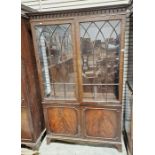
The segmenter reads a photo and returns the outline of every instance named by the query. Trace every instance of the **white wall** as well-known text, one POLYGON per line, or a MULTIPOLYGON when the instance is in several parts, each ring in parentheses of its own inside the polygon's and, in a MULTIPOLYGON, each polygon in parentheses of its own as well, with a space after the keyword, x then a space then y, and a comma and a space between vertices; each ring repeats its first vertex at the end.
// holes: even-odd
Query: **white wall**
POLYGON ((26 5, 26 6, 30 7, 39 11, 49 11, 64 10, 75 9, 82 8, 95 7, 104 6, 119 5, 128 4, 130 0, 21 0, 22 4, 26 5))

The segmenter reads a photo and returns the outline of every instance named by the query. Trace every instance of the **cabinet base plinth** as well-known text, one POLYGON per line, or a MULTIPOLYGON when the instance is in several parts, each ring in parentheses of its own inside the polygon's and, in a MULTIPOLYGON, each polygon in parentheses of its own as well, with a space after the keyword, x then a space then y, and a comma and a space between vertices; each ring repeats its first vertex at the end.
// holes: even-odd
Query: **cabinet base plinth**
POLYGON ((46 140, 47 144, 51 144, 49 143, 56 141, 75 144, 89 145, 94 146, 104 147, 115 148, 120 152, 122 152, 122 144, 121 142, 109 141, 102 140, 92 139, 94 140, 90 139, 79 138, 71 137, 55 136, 49 134, 46 136, 46 140))
POLYGON ((37 140, 35 141, 37 142, 32 142, 24 141, 24 139, 21 143, 21 146, 24 148, 26 148, 34 150, 38 150, 40 146, 42 141, 44 138, 46 134, 46 129, 44 129, 37 140))

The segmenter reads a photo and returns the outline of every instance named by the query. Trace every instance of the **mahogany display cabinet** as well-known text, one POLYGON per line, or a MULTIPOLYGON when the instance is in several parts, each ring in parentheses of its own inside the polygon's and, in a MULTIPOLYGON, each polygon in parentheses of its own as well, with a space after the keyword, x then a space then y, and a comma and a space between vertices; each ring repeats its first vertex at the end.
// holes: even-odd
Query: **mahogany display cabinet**
POLYGON ((21 141, 22 147, 29 147, 33 149, 37 149, 41 143, 42 137, 44 136, 45 132, 45 126, 42 107, 41 100, 41 95, 39 87, 39 83, 37 73, 36 63, 34 54, 34 50, 33 45, 31 32, 29 20, 27 18, 23 17, 21 19, 21 101, 22 99, 21 108, 21 141))
POLYGON ((122 108, 122 91, 123 69, 124 34, 125 17, 123 9, 117 10, 112 9, 112 14, 110 10, 82 10, 50 12, 33 13, 29 14, 32 32, 36 58, 42 98, 42 103, 44 112, 45 122, 47 130, 47 143, 56 140, 87 144, 110 146, 114 146, 121 151, 122 108))

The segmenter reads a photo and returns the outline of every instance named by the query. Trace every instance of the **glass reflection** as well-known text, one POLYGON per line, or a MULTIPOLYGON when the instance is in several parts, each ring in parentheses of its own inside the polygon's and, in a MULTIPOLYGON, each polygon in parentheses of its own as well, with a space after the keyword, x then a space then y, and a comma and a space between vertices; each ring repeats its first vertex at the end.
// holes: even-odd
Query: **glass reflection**
POLYGON ((38 42, 40 60, 42 67, 43 82, 45 90, 45 95, 46 97, 50 97, 54 99, 60 99, 75 98, 75 75, 73 67, 73 53, 72 46, 71 29, 71 25, 69 24, 64 24, 60 25, 49 25, 43 26, 45 25, 37 26, 35 27, 37 38, 37 44, 38 42))
POLYGON ((114 85, 118 85, 119 81, 118 79, 119 75, 119 63, 120 41, 120 21, 118 20, 108 20, 106 21, 88 22, 80 23, 80 30, 81 50, 82 72, 83 83, 84 97, 86 99, 95 100, 99 100, 103 101, 104 100, 109 101, 107 100, 113 99, 117 100, 118 98, 116 91, 119 89, 115 89, 115 91, 110 91, 109 85, 109 83, 111 87, 114 85), (109 97, 109 96, 113 96, 114 97, 109 97), (109 95, 112 94, 114 95, 109 95))

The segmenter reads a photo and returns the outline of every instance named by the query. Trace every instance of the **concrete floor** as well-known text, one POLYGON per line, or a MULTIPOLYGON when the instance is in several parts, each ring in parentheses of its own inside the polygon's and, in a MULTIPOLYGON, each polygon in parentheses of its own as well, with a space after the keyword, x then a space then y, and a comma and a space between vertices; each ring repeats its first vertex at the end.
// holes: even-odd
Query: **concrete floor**
POLYGON ((37 151, 33 151, 26 149, 22 149, 22 155, 127 155, 126 150, 124 144, 123 142, 123 145, 122 151, 121 153, 116 150, 115 148, 101 147, 89 146, 73 144, 60 143, 56 142, 51 142, 48 146, 46 143, 46 139, 45 137, 40 147, 38 153, 37 151))

